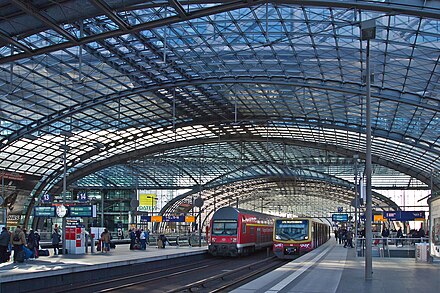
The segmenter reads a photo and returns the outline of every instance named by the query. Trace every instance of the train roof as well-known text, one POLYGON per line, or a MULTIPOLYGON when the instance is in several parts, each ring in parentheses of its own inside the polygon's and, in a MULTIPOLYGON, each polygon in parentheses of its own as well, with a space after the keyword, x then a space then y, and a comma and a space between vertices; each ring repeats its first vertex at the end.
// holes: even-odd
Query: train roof
POLYGON ((266 218, 270 217, 271 218, 275 218, 275 216, 254 211, 243 209, 231 207, 223 207, 219 209, 214 213, 212 218, 213 220, 218 219, 237 219, 239 213, 243 214, 247 214, 255 216, 259 218, 266 218))

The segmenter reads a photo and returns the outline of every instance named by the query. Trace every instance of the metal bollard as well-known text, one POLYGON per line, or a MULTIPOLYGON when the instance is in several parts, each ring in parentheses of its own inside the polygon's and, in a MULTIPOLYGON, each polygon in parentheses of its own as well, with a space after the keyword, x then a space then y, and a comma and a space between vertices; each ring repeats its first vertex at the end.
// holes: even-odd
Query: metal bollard
POLYGON ((92 234, 91 239, 91 253, 94 253, 94 238, 92 234))

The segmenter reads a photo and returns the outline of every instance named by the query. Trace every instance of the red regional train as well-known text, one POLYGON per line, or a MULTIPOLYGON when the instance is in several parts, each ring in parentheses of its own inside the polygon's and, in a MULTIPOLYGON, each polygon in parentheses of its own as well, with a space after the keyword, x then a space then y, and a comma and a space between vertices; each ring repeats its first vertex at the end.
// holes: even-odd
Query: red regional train
POLYGON ((209 253, 214 256, 236 256, 247 255, 259 249, 272 246, 273 228, 273 224, 274 216, 247 210, 230 207, 222 207, 213 214, 210 224, 210 236, 208 248, 209 253))
POLYGON ((299 255, 303 254, 312 250, 326 242, 330 236, 330 226, 314 219, 308 218, 282 218, 280 219, 275 219, 273 235, 273 252, 278 258, 289 259, 295 258, 299 255))

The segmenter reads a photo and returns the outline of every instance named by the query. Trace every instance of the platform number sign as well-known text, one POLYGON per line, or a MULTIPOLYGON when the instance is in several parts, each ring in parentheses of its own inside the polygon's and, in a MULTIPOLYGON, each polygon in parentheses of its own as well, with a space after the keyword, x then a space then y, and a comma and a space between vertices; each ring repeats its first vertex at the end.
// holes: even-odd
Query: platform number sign
POLYGON ((52 202, 52 196, 48 194, 44 194, 41 196, 41 200, 43 203, 47 203, 52 202))
POLYGON ((77 197, 78 201, 79 201, 83 202, 88 201, 88 197, 87 192, 83 191, 79 192, 78 191, 77 197))

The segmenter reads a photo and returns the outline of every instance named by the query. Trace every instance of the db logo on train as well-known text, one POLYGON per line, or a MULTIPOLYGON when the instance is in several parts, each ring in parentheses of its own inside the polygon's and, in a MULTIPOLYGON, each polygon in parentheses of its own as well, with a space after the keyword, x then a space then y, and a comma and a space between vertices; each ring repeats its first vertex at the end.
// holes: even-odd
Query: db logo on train
POLYGON ((310 248, 310 243, 306 243, 304 244, 300 244, 300 247, 303 248, 310 248))

